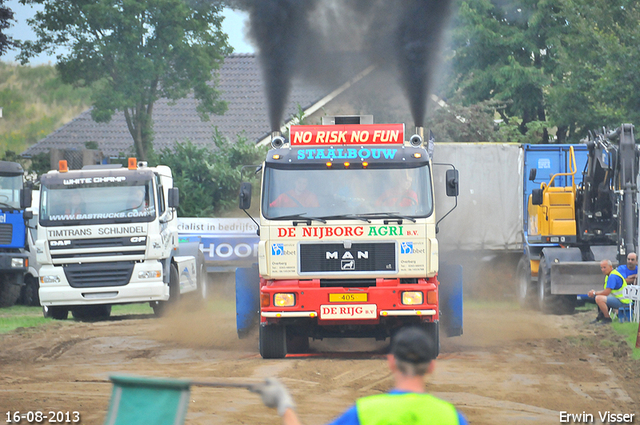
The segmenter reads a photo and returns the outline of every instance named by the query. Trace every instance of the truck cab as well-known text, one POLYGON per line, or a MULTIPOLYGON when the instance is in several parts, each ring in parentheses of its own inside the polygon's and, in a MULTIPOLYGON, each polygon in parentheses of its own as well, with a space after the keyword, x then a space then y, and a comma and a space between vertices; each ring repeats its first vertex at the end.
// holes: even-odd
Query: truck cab
POLYGON ((29 266, 28 255, 25 251, 26 239, 26 228, 25 221, 30 218, 29 214, 25 214, 25 209, 31 205, 31 189, 24 187, 24 171, 20 164, 12 162, 0 161, 0 307, 8 307, 13 305, 17 300, 24 282, 24 276, 29 266))
POLYGON ((39 276, 40 283, 39 296, 46 315, 59 319, 65 319, 70 309, 76 318, 108 316, 112 304, 149 302, 157 314, 162 314, 168 303, 177 300, 181 294, 201 290, 202 295, 206 290, 203 258, 197 247, 179 247, 177 221, 178 191, 173 186, 172 171, 166 166, 150 167, 131 158, 127 169, 118 165, 86 166, 80 170, 68 170, 64 162, 58 171, 51 171, 41 177, 40 207, 36 246, 37 258, 40 265, 39 276))
MULTIPOLYGON (((260 238, 258 256, 260 312, 260 354, 266 358, 276 358, 308 350, 309 339, 366 337, 384 340, 402 326, 413 325, 424 327, 438 341, 440 314, 438 272, 438 253, 431 159, 420 138, 412 138, 413 143, 405 142, 404 124, 345 124, 313 126, 291 126, 289 143, 276 139, 262 167, 262 191, 260 210, 260 238)), ((249 193, 240 194, 243 199, 251 198, 249 193)))

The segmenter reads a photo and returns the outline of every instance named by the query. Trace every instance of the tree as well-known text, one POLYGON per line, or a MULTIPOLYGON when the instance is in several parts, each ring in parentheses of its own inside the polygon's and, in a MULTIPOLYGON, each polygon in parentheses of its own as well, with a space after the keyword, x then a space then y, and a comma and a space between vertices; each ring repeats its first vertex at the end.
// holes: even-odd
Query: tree
POLYGON ((563 41, 558 60, 562 63, 562 73, 558 75, 558 83, 549 88, 548 105, 551 122, 558 127, 558 139, 576 141, 586 135, 588 130, 595 130, 603 126, 616 127, 623 122, 640 123, 640 98, 637 94, 640 90, 640 53, 638 49, 640 12, 640 6, 637 1, 625 0, 561 0, 561 4, 567 20, 567 26, 571 27, 571 37, 566 37, 563 41))
MULTIPOLYGON (((448 96, 459 95, 467 105, 489 100, 495 100, 506 104, 505 108, 498 111, 506 123, 513 116, 520 118, 520 130, 523 135, 527 132, 527 124, 533 121, 546 121, 545 89, 550 85, 557 66, 556 58, 558 41, 566 31, 565 21, 556 0, 530 0, 493 2, 489 0, 460 0, 452 37, 451 65, 453 69, 453 78, 449 80, 448 96)), ((542 141, 546 141, 547 135, 545 131, 542 141)))
POLYGON ((160 98, 175 100, 186 98, 191 92, 199 102, 198 109, 201 119, 208 120, 208 113, 222 114, 226 109, 226 103, 219 99, 219 94, 212 82, 212 71, 219 68, 225 56, 233 51, 227 42, 227 37, 221 30, 221 7, 216 1, 180 0, 20 0, 24 4, 41 4, 45 8, 29 21, 37 37, 36 41, 24 43, 19 57, 23 65, 30 58, 44 51, 54 53, 57 46, 69 46, 69 53, 58 54, 56 66, 63 81, 81 87, 93 86, 92 117, 96 122, 108 122, 117 110, 123 113, 133 140, 137 158, 149 159, 152 149, 154 103, 160 98))
POLYGON ((183 143, 177 143, 173 149, 166 148, 159 152, 154 161, 158 164, 168 165, 172 170, 174 178, 174 185, 180 189, 180 203, 178 214, 183 217, 204 217, 217 216, 231 210, 237 211, 238 191, 242 180, 248 181, 257 178, 253 172, 242 173, 242 165, 257 165, 263 162, 266 148, 256 148, 255 144, 249 141, 243 136, 238 136, 237 141, 232 143, 226 139, 216 130, 212 139, 216 150, 205 147, 198 147, 187 140, 183 143))
POLYGON ((4 5, 4 0, 0 0, 0 56, 2 56, 10 49, 17 45, 12 38, 6 35, 6 30, 12 25, 11 23, 14 19, 14 15, 11 9, 4 5))

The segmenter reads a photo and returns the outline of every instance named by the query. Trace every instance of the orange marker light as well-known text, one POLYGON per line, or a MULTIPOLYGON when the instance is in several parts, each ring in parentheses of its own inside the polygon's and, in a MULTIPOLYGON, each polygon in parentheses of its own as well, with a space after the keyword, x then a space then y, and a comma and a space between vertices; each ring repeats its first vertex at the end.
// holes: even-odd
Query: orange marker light
POLYGON ((332 163, 331 162, 327 162, 326 165, 328 167, 332 167, 332 163))
POLYGON ((351 165, 350 164, 349 162, 345 162, 344 165, 345 168, 347 168, 351 165))
POLYGON ((133 170, 137 169, 137 159, 133 157, 129 157, 131 158, 128 158, 128 168, 129 170, 133 170))
POLYGON ((362 164, 363 168, 365 168, 369 165, 368 162, 363 162, 362 164))
POLYGON ((59 171, 62 172, 68 172, 68 165, 66 160, 60 160, 59 163, 59 171))

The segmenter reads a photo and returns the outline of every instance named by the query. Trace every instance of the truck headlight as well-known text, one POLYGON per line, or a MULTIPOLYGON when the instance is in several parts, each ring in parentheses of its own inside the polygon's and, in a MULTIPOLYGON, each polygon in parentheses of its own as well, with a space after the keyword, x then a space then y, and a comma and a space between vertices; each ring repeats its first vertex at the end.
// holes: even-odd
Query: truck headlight
POLYGON ((138 273, 138 278, 141 279, 156 278, 160 278, 161 276, 161 272, 159 271, 142 271, 138 273))
POLYGON ((14 268, 24 268, 25 266, 25 259, 23 258, 12 258, 11 261, 11 267, 14 268))
POLYGON ((287 307, 294 306, 295 304, 295 294, 291 293, 276 293, 274 297, 274 306, 283 307, 287 307))
POLYGON ((60 278, 57 276, 40 276, 40 283, 47 284, 54 283, 58 283, 60 282, 60 278))
POLYGON ((406 291, 402 292, 402 304, 405 305, 418 305, 423 304, 423 293, 419 291, 406 291))

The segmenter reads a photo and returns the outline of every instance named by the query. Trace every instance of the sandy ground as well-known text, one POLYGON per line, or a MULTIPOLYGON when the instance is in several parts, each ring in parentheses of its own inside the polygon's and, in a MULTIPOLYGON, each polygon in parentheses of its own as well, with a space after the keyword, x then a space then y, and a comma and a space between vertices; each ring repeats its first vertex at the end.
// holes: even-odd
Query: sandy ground
MULTIPOLYGON (((79 411, 83 424, 103 424, 112 388, 107 376, 118 373, 227 382, 258 382, 269 376, 277 376, 290 388, 303 423, 325 424, 350 406, 357 397, 384 392, 393 387, 384 356, 386 344, 360 340, 312 341, 312 354, 277 360, 262 360, 257 352, 257 336, 237 340, 232 302, 223 292, 213 294, 215 301, 206 309, 185 311, 160 319, 145 315, 118 317, 103 322, 52 322, 44 327, 18 330, 0 337, 0 420, 5 424, 7 411, 79 411)), ((465 336, 444 340, 435 374, 426 379, 429 392, 454 403, 472 424, 560 424, 560 412, 592 414, 599 424, 598 412, 634 413, 639 424, 640 367, 629 359, 630 350, 624 342, 605 328, 588 324, 594 314, 585 312, 570 316, 549 316, 508 306, 489 310, 477 304, 465 310, 465 336)), ((193 387, 186 424, 263 424, 280 423, 275 411, 264 407, 257 396, 243 389, 193 387)))

